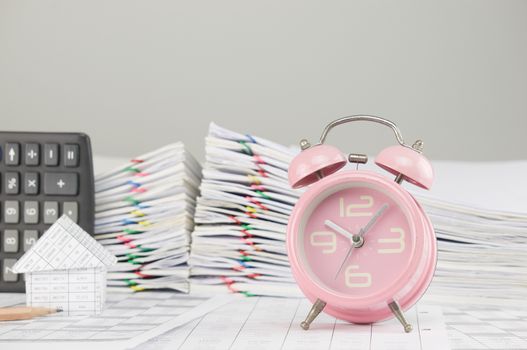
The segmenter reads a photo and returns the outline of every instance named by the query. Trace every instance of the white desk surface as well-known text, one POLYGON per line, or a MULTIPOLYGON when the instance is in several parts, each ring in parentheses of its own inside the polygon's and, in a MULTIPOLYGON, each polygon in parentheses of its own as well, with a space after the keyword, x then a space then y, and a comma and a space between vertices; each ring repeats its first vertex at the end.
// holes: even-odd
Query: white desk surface
MULTIPOLYGON (((527 308, 510 309, 504 310, 461 307, 455 308, 419 303, 418 308, 419 315, 408 313, 408 318, 418 329, 407 336, 395 319, 372 326, 353 325, 338 321, 324 314, 318 317, 310 331, 305 332, 297 325, 305 316, 310 306, 306 300, 278 298, 250 298, 239 296, 229 304, 152 339, 136 348, 140 350, 185 349, 229 349, 233 348, 270 349, 353 349, 388 350, 420 349, 427 350, 499 349, 503 350, 518 349, 527 349, 527 308)), ((67 348, 67 343, 38 342, 38 347, 31 343, 25 343, 24 347, 20 348, 22 343, 4 343, 0 342, 0 349, 16 349, 36 348, 53 350, 67 348)), ((22 294, 3 294, 0 300, 0 307, 23 302, 24 298, 22 294)), ((116 344, 98 342, 96 348, 117 350, 116 344)), ((92 342, 77 344, 76 348, 89 348, 93 346, 92 342)))

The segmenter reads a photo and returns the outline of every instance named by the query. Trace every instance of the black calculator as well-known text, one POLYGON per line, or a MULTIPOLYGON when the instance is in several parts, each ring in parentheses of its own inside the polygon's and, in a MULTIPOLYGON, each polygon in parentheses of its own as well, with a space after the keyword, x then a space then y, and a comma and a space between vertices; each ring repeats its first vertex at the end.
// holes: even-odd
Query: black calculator
POLYGON ((25 286, 22 276, 12 272, 13 265, 61 215, 66 214, 87 232, 92 234, 94 223, 94 178, 90 140, 88 136, 82 133, 13 132, 0 132, 0 270, 0 292, 24 292, 25 286))

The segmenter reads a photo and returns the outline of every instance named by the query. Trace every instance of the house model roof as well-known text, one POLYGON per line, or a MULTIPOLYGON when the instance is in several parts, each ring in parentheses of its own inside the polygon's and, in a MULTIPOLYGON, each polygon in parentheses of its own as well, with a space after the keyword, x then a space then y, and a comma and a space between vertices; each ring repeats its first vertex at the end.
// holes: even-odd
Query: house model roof
POLYGON ((48 229, 31 249, 23 255, 13 267, 14 273, 21 273, 54 270, 102 267, 108 267, 116 263, 117 259, 92 237, 66 215, 63 215, 48 229))

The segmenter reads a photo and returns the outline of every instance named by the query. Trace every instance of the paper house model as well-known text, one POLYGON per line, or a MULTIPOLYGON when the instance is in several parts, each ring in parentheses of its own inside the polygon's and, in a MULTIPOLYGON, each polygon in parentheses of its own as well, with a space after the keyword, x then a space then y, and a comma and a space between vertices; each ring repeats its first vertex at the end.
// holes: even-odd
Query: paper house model
POLYGON ((106 272, 108 267, 116 263, 116 257, 111 254, 92 237, 65 215, 55 222, 30 249, 18 261, 13 268, 14 273, 25 273, 26 293, 26 305, 31 306, 42 306, 54 308, 61 308, 67 315, 86 315, 100 313, 104 307, 106 291, 106 272))

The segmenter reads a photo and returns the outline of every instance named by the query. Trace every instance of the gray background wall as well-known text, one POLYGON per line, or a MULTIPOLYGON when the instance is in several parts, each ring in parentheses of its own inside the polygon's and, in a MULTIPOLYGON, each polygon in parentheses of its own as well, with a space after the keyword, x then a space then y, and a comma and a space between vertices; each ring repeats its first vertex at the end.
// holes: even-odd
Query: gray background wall
MULTIPOLYGON (((285 144, 295 143, 302 137, 317 139, 327 121, 352 113, 371 113, 387 117, 397 122, 409 142, 420 136, 426 141, 425 151, 431 158, 470 160, 527 159, 527 1, 274 1, 238 1, 34 0, 0 1, 0 128, 7 130, 77 130, 89 133, 97 154, 132 156, 176 140, 183 140, 198 157, 203 157, 203 140, 210 120, 233 129, 270 138, 285 144)), ((389 131, 365 124, 336 129, 328 140, 349 151, 373 153, 394 141, 389 131)))

